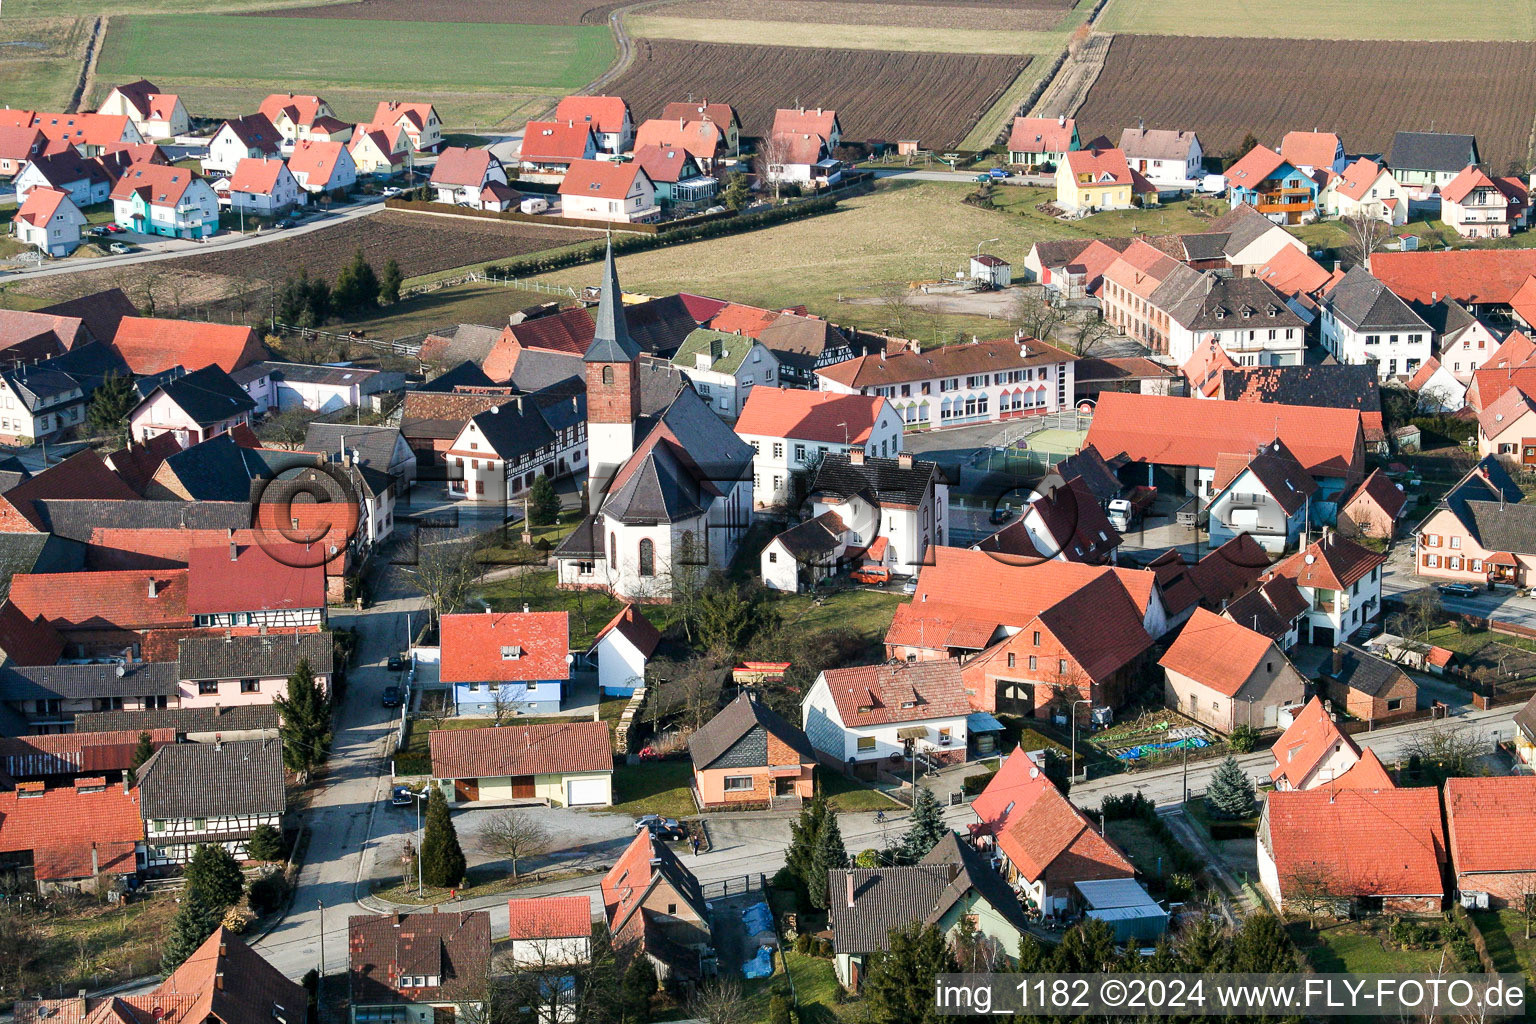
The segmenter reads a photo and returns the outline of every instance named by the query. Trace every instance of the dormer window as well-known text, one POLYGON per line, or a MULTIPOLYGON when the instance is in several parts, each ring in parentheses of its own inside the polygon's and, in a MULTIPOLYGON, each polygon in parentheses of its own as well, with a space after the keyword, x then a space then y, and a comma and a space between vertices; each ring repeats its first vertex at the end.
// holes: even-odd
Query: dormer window
POLYGON ((916 707, 916 701, 904 701, 901 705, 901 709, 911 709, 916 707))
POLYGON ((519 660, 523 654, 523 650, 520 646, 514 645, 501 646, 501 659, 504 661, 510 661, 519 660))

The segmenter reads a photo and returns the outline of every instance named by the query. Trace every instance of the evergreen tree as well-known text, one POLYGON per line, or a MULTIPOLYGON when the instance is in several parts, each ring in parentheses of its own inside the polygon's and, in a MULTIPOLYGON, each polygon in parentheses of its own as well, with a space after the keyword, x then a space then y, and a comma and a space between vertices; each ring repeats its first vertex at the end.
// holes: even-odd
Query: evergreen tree
POLYGON ((140 732, 138 741, 132 756, 131 765, 128 772, 129 783, 135 782, 139 771, 143 765, 155 752, 149 732, 140 732))
POLYGON ((332 307, 339 314, 345 316, 364 310, 376 303, 379 292, 379 281, 360 248, 355 251, 353 259, 339 273, 332 295, 332 307))
POLYGON ((1202 972, 1226 972, 1232 947, 1218 926, 1203 916, 1183 941, 1179 950, 1182 966, 1173 971, 1202 972))
POLYGON ((934 998, 937 975, 958 972, 959 966, 948 946, 943 933, 934 925, 923 927, 915 922, 907 927, 891 931, 889 949, 870 958, 863 987, 871 1018, 880 1024, 938 1024, 951 1019, 938 1014, 934 998))
POLYGON ((137 404, 138 398, 129 376, 109 371, 93 394, 87 413, 87 423, 95 433, 120 441, 126 437, 129 414, 137 404))
POLYGON ((1101 973, 1116 961, 1115 944, 1113 932, 1107 924, 1099 920, 1093 919, 1069 929, 1064 935, 1056 951, 1056 970, 1065 973, 1101 973))
POLYGON ((275 306, 277 319, 283 323, 292 325, 298 324, 303 315, 308 302, 308 294, 309 284, 307 270, 301 269, 297 279, 290 277, 286 279, 276 295, 275 306))
POLYGON ((727 176, 725 186, 720 193, 721 203, 731 210, 740 210, 751 202, 751 194, 744 174, 740 172, 733 172, 727 176))
POLYGON ((330 698, 315 678, 307 659, 301 659, 288 681, 287 694, 273 699, 282 717, 279 732, 283 745, 283 756, 286 767, 298 774, 302 782, 323 763, 332 738, 330 698))
POLYGON ((812 906, 823 910, 829 906, 828 875, 829 870, 842 869, 848 867, 848 858, 835 813, 829 810, 822 819, 817 832, 811 858, 810 875, 805 879, 812 906))
POLYGON ((1254 813, 1256 802, 1253 784, 1243 771, 1234 757, 1229 754, 1213 775, 1205 797, 1205 803, 1212 814, 1219 817, 1233 819, 1249 817, 1254 813))
POLYGON ((305 296, 305 307, 303 317, 309 321, 304 326, 316 327, 325 324, 331 317, 333 309, 332 291, 328 283, 320 279, 310 279, 305 296))
POLYGON ((244 890, 244 878, 238 862, 221 844, 198 844, 184 871, 187 892, 199 894, 222 911, 240 901, 244 890))
POLYGON ((387 261, 380 277, 378 291, 378 301, 384 305, 392 305, 400 299, 400 290, 403 280, 402 274, 398 263, 394 257, 390 257, 387 261))
POLYGON ((529 492, 528 499, 528 520, 530 526, 545 526, 554 524, 557 520, 561 507, 560 499, 549 479, 541 475, 536 478, 529 492))
POLYGON ((623 1020, 628 1024, 646 1024, 651 1018, 651 997, 659 988, 654 966, 646 955, 634 955, 624 973, 620 989, 620 1000, 623 1020))
POLYGON ((822 823, 830 812, 824 796, 818 793, 809 804, 803 806, 798 820, 791 822, 791 840, 786 856, 786 871, 798 886, 808 893, 811 888, 807 882, 812 873, 817 839, 822 823))
POLYGON ((466 866, 466 860, 458 839, 446 801, 439 786, 431 789, 426 809, 425 830, 421 849, 423 878, 426 884, 439 888, 456 887, 462 882, 466 866))
POLYGON ((162 952, 162 970, 167 974, 173 971, 195 952, 220 924, 225 910, 204 894, 189 888, 168 928, 162 952))
POLYGON ((901 862, 914 865, 930 852, 950 831, 944 819, 942 808, 931 791, 925 787, 918 788, 909 820, 909 825, 901 844, 901 862))
POLYGON ((247 852, 251 859, 261 861, 274 861, 283 857, 283 836, 279 829, 269 824, 262 824, 255 828, 247 845, 247 852))
POLYGON ((1232 940, 1231 970, 1240 973, 1288 973, 1299 970, 1299 959, 1293 944, 1279 919, 1269 913, 1258 913, 1246 919, 1232 940))
POLYGON ((1238 148, 1237 158, 1240 158, 1247 153, 1260 145, 1259 141, 1250 130, 1243 138, 1238 148))

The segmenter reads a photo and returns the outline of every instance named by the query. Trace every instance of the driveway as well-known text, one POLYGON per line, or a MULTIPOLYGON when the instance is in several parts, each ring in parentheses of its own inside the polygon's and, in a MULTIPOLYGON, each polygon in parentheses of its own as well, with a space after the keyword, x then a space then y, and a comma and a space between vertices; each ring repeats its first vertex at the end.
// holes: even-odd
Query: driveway
MULTIPOLYGON (((1492 591, 1482 590, 1473 598, 1440 594, 1441 605, 1448 611, 1504 620, 1536 629, 1536 598, 1522 597, 1512 588, 1500 587, 1492 591)), ((1413 542, 1408 538, 1397 540, 1390 552, 1383 573, 1382 587, 1384 595, 1399 595, 1435 585, 1446 581, 1414 574, 1413 542)))

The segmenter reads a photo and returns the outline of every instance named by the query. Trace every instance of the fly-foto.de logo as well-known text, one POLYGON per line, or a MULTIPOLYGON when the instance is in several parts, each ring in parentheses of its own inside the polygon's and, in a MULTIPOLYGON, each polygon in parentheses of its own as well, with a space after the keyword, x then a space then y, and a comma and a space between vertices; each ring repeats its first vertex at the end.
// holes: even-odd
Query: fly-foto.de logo
POLYGON ((274 560, 298 569, 322 566, 343 553, 360 529, 360 499, 349 467, 325 463, 290 469, 258 485, 253 494, 252 529, 257 544, 274 560))

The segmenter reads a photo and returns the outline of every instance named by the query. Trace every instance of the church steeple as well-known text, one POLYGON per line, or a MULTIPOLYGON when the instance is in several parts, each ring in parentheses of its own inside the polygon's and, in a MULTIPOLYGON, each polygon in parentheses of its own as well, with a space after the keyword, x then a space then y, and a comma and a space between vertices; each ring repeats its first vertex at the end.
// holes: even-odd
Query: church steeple
POLYGON ((629 335, 610 239, 605 258, 604 275, 593 340, 585 354, 587 394, 588 484, 589 507, 594 511, 598 509, 612 477, 633 453, 635 444, 635 425, 640 416, 639 346, 629 335))
POLYGON ((606 249, 604 273, 593 341, 583 357, 587 363, 604 363, 631 362, 638 358, 640 349, 630 336, 623 311, 622 292, 618 281, 610 238, 606 249))

